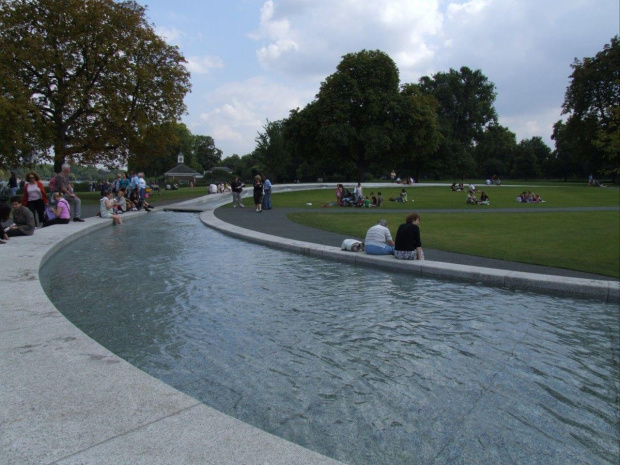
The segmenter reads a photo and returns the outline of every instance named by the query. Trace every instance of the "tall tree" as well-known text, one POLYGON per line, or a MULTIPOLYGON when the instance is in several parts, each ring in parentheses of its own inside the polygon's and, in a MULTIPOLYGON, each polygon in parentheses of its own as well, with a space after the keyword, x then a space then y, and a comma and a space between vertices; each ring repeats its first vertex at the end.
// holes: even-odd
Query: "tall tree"
POLYGON ((290 162, 290 153, 286 146, 283 131, 283 121, 267 121, 263 127, 263 132, 259 132, 255 140, 257 145, 254 151, 255 157, 260 160, 264 168, 266 174, 275 182, 286 178, 287 168, 290 162))
POLYGON ((566 124, 569 129, 568 136, 574 139, 573 144, 578 157, 588 162, 588 169, 607 172, 617 175, 620 162, 620 153, 616 142, 619 129, 618 109, 620 105, 620 36, 614 36, 595 57, 580 60, 576 58, 571 66, 573 71, 570 77, 571 81, 567 89, 563 106, 563 113, 569 115, 566 124))
POLYGON ((201 169, 200 171, 204 171, 219 165, 221 161, 222 151, 215 146, 215 142, 211 136, 195 135, 193 142, 193 153, 196 163, 200 165, 201 169))
MULTIPOLYGON (((437 117, 438 102, 434 97, 423 93, 418 85, 412 84, 404 84, 400 92, 400 98, 395 101, 389 112, 395 114, 393 144, 392 149, 395 154, 395 160, 401 174, 408 176, 412 173, 418 180, 423 171, 428 169, 433 155, 437 150, 442 140, 437 117)), ((386 167, 384 161, 381 160, 385 172, 391 168, 386 167)))
MULTIPOLYGON (((68 159, 83 163, 100 163, 111 167, 125 163, 132 143, 146 136, 150 126, 178 120, 185 110, 183 99, 190 87, 188 71, 183 67, 184 59, 176 47, 168 46, 154 31, 145 18, 145 9, 134 1, 92 0, 0 0, 0 81, 0 95, 11 103, 14 112, 28 119, 21 123, 27 135, 21 140, 15 137, 1 140, 0 164, 26 160, 34 155, 43 159, 51 157, 52 149, 56 170, 68 159)), ((4 136, 6 129, 14 121, 2 119, 0 133, 4 136)))
POLYGON ((516 135, 506 127, 496 124, 492 124, 485 130, 479 138, 474 150, 474 155, 477 165, 479 173, 487 179, 494 175, 505 176, 509 171, 511 162, 517 149, 516 135))
POLYGON ((551 150, 544 142, 541 137, 532 137, 534 138, 522 140, 518 145, 513 161, 511 174, 515 177, 523 177, 526 181, 533 177, 540 177, 542 173, 542 168, 551 160, 551 150))
POLYGON ((452 175, 461 177, 474 174, 477 168, 473 155, 474 144, 479 141, 487 127, 497 123, 497 116, 494 104, 496 94, 494 84, 479 70, 473 71, 467 67, 461 67, 459 71, 451 69, 446 73, 441 71, 430 77, 425 76, 420 79, 420 86, 423 92, 433 95, 439 103, 438 114, 441 132, 444 138, 438 152, 439 163, 452 175))
POLYGON ((333 157, 341 163, 353 162, 357 168, 358 180, 362 179, 363 175, 372 163, 382 158, 388 158, 393 154, 392 139, 394 128, 394 115, 389 109, 399 95, 399 72, 394 62, 385 52, 361 50, 361 52, 345 55, 337 67, 337 71, 324 81, 317 96, 317 112, 320 128, 318 136, 318 144, 322 154, 333 157))

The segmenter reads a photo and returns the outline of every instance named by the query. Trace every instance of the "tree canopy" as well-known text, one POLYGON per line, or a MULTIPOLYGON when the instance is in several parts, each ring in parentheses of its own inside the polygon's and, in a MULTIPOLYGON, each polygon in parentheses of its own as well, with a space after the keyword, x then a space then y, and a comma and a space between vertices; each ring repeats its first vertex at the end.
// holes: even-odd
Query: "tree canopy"
POLYGON ((134 1, 92 0, 0 0, 0 82, 0 164, 26 164, 53 159, 57 170, 65 160, 89 164, 98 163, 111 167, 124 165, 133 146, 140 146, 152 126, 177 121, 185 111, 183 99, 190 88, 189 73, 183 65, 185 60, 176 47, 169 46, 156 34, 145 18, 145 9, 134 1))
POLYGON ((570 139, 575 156, 584 161, 590 171, 608 172, 617 175, 619 170, 620 158, 619 136, 620 126, 620 36, 614 36, 595 57, 587 57, 581 60, 576 58, 571 66, 573 70, 570 84, 566 91, 563 107, 563 113, 568 115, 566 123, 568 131, 558 132, 558 136, 564 135, 570 139))
POLYGON ((497 124, 497 116, 494 103, 496 97, 495 86, 480 70, 473 71, 467 67, 461 67, 459 71, 451 69, 447 72, 440 72, 430 77, 426 76, 419 79, 420 87, 424 93, 434 96, 439 105, 437 110, 440 128, 443 139, 436 156, 437 162, 440 166, 449 168, 452 175, 461 177, 475 173, 477 168, 473 151, 475 145, 481 138, 484 132, 489 126, 497 124))

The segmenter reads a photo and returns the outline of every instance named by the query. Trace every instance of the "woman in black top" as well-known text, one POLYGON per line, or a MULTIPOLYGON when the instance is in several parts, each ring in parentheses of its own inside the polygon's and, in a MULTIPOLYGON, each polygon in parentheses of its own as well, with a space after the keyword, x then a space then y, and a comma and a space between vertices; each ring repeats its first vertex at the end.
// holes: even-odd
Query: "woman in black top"
POLYGON ((424 260, 424 255, 421 242, 419 225, 420 217, 418 213, 412 213, 406 217, 406 221, 404 224, 400 225, 396 235, 394 255, 396 259, 413 260, 424 260))
POLYGON ((263 183, 260 175, 256 175, 254 178, 253 191, 254 202, 256 207, 256 212, 262 212, 262 202, 264 193, 263 188, 263 183))

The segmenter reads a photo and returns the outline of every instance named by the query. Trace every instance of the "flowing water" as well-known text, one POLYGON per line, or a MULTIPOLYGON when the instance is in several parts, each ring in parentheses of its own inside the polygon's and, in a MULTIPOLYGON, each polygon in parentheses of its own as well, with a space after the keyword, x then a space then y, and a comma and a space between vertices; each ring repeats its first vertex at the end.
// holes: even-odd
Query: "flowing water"
POLYGON ((617 305, 508 291, 467 284, 424 279, 306 257, 236 240, 201 225, 197 215, 157 212, 116 227, 105 228, 80 239, 55 255, 41 270, 41 280, 51 300, 65 316, 95 340, 134 365, 212 407, 279 436, 349 464, 511 464, 615 464, 619 463, 620 311, 617 305))

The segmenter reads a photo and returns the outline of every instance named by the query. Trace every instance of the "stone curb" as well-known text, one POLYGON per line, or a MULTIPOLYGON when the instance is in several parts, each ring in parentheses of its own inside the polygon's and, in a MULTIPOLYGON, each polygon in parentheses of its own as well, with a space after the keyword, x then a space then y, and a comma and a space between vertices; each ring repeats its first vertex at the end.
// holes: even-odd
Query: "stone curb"
POLYGON ((418 262, 397 260, 390 256, 376 256, 344 251, 338 248, 273 236, 232 225, 217 218, 211 209, 200 214, 201 221, 206 225, 235 237, 256 243, 311 256, 359 265, 406 273, 432 279, 446 279, 497 287, 520 291, 527 291, 556 296, 591 299, 609 303, 620 303, 620 282, 564 277, 512 271, 431 261, 418 262))

